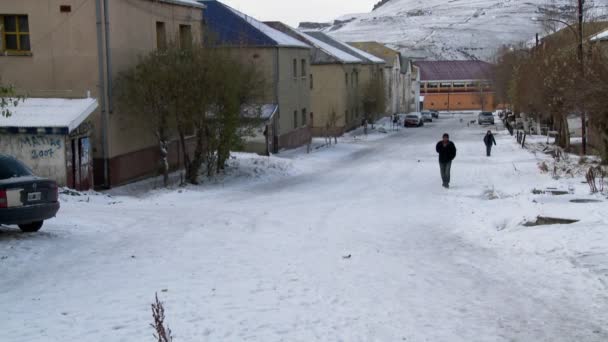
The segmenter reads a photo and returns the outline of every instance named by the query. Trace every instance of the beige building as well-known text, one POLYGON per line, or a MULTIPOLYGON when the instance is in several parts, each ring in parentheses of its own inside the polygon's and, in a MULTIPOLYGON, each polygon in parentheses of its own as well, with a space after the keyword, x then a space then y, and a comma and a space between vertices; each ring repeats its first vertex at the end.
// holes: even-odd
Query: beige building
POLYGON ((321 32, 311 31, 301 33, 314 40, 319 50, 334 56, 339 59, 351 61, 356 60, 356 63, 347 63, 342 73, 334 68, 330 70, 323 62, 317 63, 316 69, 318 74, 315 84, 319 84, 321 88, 330 83, 336 91, 332 93, 322 88, 318 89, 313 88, 313 108, 319 111, 320 123, 318 127, 323 128, 327 122, 332 122, 333 112, 330 105, 336 97, 342 97, 341 107, 337 112, 339 120, 336 125, 337 129, 342 132, 350 130, 361 125, 362 119, 372 117, 377 113, 365 113, 363 104, 364 100, 364 88, 375 79, 382 81, 385 61, 373 55, 337 40, 321 32))
POLYGON ((374 77, 381 77, 381 66, 383 62, 377 59, 370 60, 360 55, 356 55, 349 46, 319 32, 301 32, 280 22, 268 22, 266 24, 311 46, 310 54, 311 62, 310 74, 311 104, 312 108, 310 124, 313 136, 339 135, 361 124, 364 115, 362 97, 363 86, 374 77))
POLYGON ((263 115, 267 121, 265 127, 259 129, 256 136, 248 140, 246 150, 261 153, 271 152, 276 154, 282 149, 294 148, 309 143, 311 139, 310 125, 311 111, 310 70, 310 46, 244 14, 218 1, 203 1, 206 7, 204 14, 205 25, 219 46, 230 49, 240 59, 256 65, 266 80, 265 98, 260 105, 265 108, 263 115), (267 140, 263 132, 267 131, 267 140))
MULTIPOLYGON (((80 134, 91 138, 91 158, 96 186, 113 186, 155 174, 157 169, 158 151, 155 137, 147 119, 116 111, 113 105, 112 82, 119 73, 135 65, 139 57, 156 49, 174 39, 181 44, 191 44, 202 39, 203 5, 191 0, 93 0, 87 1, 65 0, 21 0, 0 2, 1 41, 0 46, 0 76, 3 82, 14 84, 20 92, 34 98, 84 98, 89 95, 98 100, 99 106, 82 125, 87 131, 79 130, 80 134)), ((179 160, 171 160, 172 166, 178 166, 179 160)), ((176 142, 170 148, 177 151, 176 142)))
POLYGON ((348 44, 367 52, 385 61, 383 70, 386 93, 386 114, 394 114, 407 112, 410 104, 414 99, 411 93, 412 82, 408 73, 407 65, 402 65, 402 57, 399 51, 393 50, 378 42, 373 41, 369 42, 352 42, 348 44))

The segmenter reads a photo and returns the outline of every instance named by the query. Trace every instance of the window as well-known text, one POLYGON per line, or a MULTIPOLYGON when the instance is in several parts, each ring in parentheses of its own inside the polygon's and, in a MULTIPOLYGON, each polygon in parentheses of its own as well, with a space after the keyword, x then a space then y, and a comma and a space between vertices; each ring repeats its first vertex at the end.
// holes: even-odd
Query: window
POLYGON ((345 73, 345 83, 347 87, 349 83, 349 78, 348 73, 345 73))
POLYGON ((0 155, 0 180, 4 180, 17 177, 27 176, 31 176, 32 172, 22 163, 10 157, 5 157, 0 155))
POLYGON ((307 111, 305 107, 303 110, 302 108, 301 118, 302 116, 302 126, 306 126, 307 122, 307 111))
POLYGON ((162 50, 166 49, 167 45, 166 36, 165 22, 156 22, 156 32, 157 48, 158 50, 162 50))
POLYGON ((310 90, 313 90, 314 85, 313 80, 313 75, 311 74, 309 75, 310 79, 310 90))
POLYGON ((297 59, 293 59, 293 78, 297 78, 297 59))
POLYGON ((28 17, 27 15, 0 15, 0 50, 4 51, 19 52, 28 52, 31 50, 30 43, 30 37, 28 17))
POLYGON ((307 70, 306 65, 307 67, 306 59, 302 59, 301 62, 301 75, 304 79, 307 75, 307 70))
POLYGON ((355 83, 355 71, 352 71, 351 78, 351 87, 353 87, 354 89, 355 83))
POLYGON ((298 111, 296 111, 298 110, 294 111, 293 120, 293 127, 294 129, 298 128, 298 111))
POLYGON ((189 25, 180 25, 179 28, 180 43, 180 47, 183 49, 188 49, 192 47, 192 37, 191 26, 189 25))

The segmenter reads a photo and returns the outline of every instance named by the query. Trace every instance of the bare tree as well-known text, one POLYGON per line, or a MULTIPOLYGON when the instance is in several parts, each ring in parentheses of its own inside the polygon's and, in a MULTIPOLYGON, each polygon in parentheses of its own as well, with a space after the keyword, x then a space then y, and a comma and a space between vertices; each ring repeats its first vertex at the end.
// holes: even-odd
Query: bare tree
POLYGON ((386 100, 385 87, 383 81, 380 77, 376 76, 369 80, 367 84, 364 85, 363 92, 363 100, 362 98, 364 112, 367 119, 371 122, 373 127, 374 122, 378 119, 380 113, 384 113, 386 109, 386 100))
POLYGON ((168 187, 169 177, 169 146, 171 138, 169 123, 172 112, 168 95, 170 91, 171 82, 168 65, 170 61, 169 55, 163 51, 155 51, 141 58, 136 66, 120 74, 116 80, 114 92, 117 106, 123 112, 141 119, 150 121, 152 129, 151 133, 158 141, 160 159, 159 164, 159 171, 163 175, 164 185, 168 187))

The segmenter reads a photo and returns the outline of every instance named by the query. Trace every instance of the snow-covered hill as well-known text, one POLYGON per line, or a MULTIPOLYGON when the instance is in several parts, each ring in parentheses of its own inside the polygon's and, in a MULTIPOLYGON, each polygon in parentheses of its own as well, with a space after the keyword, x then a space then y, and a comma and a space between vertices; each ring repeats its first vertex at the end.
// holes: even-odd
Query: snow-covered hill
MULTIPOLYGON (((535 18, 540 18, 547 10, 558 9, 563 12, 572 4, 572 0, 389 0, 372 12, 368 13, 343 16, 331 24, 317 25, 316 29, 321 29, 339 39, 346 41, 361 41, 374 40, 387 43, 399 49, 408 56, 413 57, 435 59, 468 59, 473 58, 490 60, 499 46, 530 40, 537 33, 543 34, 543 25, 535 18)), ((607 18, 608 0, 587 0, 588 6, 593 6, 595 15, 607 18)))

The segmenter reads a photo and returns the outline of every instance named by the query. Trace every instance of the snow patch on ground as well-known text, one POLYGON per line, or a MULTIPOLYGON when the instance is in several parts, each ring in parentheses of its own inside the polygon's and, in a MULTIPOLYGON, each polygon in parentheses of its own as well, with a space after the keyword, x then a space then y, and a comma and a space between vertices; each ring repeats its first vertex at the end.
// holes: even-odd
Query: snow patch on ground
POLYGON ((150 305, 157 291, 165 304, 167 321, 179 341, 552 341, 608 341, 608 270, 607 198, 590 192, 579 176, 555 179, 538 171, 539 158, 547 157, 521 148, 501 126, 495 127, 497 144, 490 159, 486 157, 482 140, 487 127, 466 124, 474 115, 442 113, 440 119, 419 128, 368 134, 368 140, 356 138, 356 132, 349 133, 330 146, 315 138, 309 155, 305 147, 270 157, 235 154, 238 166, 228 171, 222 182, 147 192, 146 197, 89 193, 81 196, 62 195, 62 208, 57 218, 48 221, 38 234, 22 234, 12 227, 0 227, 0 304, 0 341, 143 341, 152 339, 150 305), (444 132, 450 132, 459 152, 452 168, 452 188, 442 189, 434 146, 444 132), (521 224, 540 215, 581 220, 575 224, 526 227, 521 224), (534 188, 571 188, 574 193, 561 196, 531 193, 534 188), (574 204, 568 200, 578 198, 598 199, 598 203, 574 204))

